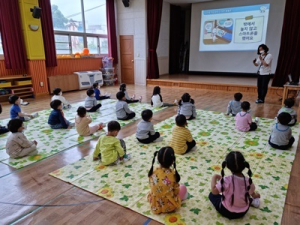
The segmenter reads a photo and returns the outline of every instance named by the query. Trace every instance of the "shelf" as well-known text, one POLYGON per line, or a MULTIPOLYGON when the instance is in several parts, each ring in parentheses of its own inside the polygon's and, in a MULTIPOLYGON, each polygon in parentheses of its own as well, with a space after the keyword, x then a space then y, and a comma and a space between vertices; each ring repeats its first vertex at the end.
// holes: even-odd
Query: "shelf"
POLYGON ((30 94, 19 96, 23 98, 26 97, 33 97, 33 93, 31 94, 30 94))
POLYGON ((16 75, 16 76, 2 77, 0 77, 0 80, 9 80, 24 79, 31 79, 31 76, 25 76, 25 77, 22 75, 16 75))
POLYGON ((31 93, 33 94, 33 91, 23 91, 25 92, 19 92, 13 94, 20 96, 19 95, 31 93))
MULTIPOLYGON (((32 93, 33 96, 33 91, 25 91, 27 92, 23 92, 13 93, 16 95, 20 95, 30 93, 32 93)), ((10 94, 0 95, 0 99, 2 97, 8 97, 14 94, 11 93, 10 94)))
POLYGON ((12 90, 16 91, 21 90, 31 89, 33 87, 24 87, 22 88, 15 88, 12 90))

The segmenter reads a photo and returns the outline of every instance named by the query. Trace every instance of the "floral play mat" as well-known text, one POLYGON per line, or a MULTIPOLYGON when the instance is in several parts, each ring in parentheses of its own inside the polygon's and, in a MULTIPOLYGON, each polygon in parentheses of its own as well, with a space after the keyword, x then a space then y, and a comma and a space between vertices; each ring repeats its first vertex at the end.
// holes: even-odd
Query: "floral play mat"
MULTIPOLYGON (((47 122, 51 109, 46 109, 48 110, 39 111, 39 116, 36 118, 26 122, 27 128, 24 132, 28 140, 36 140, 38 143, 38 153, 37 155, 25 157, 17 159, 11 159, 6 153, 5 147, 7 138, 10 134, 8 133, 0 135, 0 161, 6 164, 18 169, 43 159, 74 146, 75 146, 104 134, 106 129, 99 131, 92 135, 87 137, 79 136, 77 133, 75 128, 69 129, 61 129, 55 130, 51 129, 47 122)), ((92 125, 102 122, 103 123, 107 123, 112 120, 117 120, 115 112, 115 108, 116 100, 109 99, 101 101, 102 106, 99 112, 91 113, 90 114, 93 120, 91 124, 92 125)), ((144 109, 151 108, 154 113, 165 108, 152 108, 149 104, 137 103, 129 104, 129 108, 136 113, 136 117, 131 120, 125 121, 119 121, 122 127, 132 122, 141 118, 141 113, 144 109)), ((77 113, 76 112, 78 107, 84 105, 83 101, 78 103, 72 104, 72 108, 64 111, 64 115, 70 122, 74 122, 74 119, 77 113)), ((8 123, 9 119, 1 120, 1 125, 5 125, 8 123)))
MULTIPOLYGON (((198 120, 188 121, 188 127, 197 143, 198 149, 185 155, 176 157, 178 171, 181 176, 181 182, 187 186, 189 194, 187 200, 183 201, 181 208, 174 213, 157 215, 152 213, 146 198, 149 188, 147 174, 150 168, 154 151, 158 150, 162 147, 167 145, 172 133, 172 129, 175 124, 174 116, 154 126, 165 139, 161 142, 145 145, 137 142, 135 135, 125 138, 128 152, 132 154, 132 159, 126 163, 115 166, 105 166, 98 162, 92 162, 92 155, 87 156, 76 162, 54 171, 50 175, 119 204, 164 224, 215 224, 219 225, 226 224, 280 224, 292 165, 295 155, 300 132, 300 128, 298 124, 292 128, 296 142, 290 151, 281 151, 271 148, 267 143, 274 120, 262 118, 257 131, 244 133, 234 129, 234 117, 228 117, 221 113, 209 111, 198 110, 198 120), (261 203, 259 208, 250 208, 245 218, 231 221, 218 214, 208 199, 211 178, 214 173, 220 174, 221 164, 227 153, 232 150, 240 150, 250 164, 253 175, 253 181, 256 186, 256 190, 261 194, 261 203)), ((229 171, 225 169, 225 175, 230 175, 229 171)))

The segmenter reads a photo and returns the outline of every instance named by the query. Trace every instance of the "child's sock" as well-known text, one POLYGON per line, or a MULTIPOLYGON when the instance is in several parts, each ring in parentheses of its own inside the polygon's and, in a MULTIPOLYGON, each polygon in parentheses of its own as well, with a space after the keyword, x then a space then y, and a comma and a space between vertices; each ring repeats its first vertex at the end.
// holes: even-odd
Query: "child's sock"
POLYGON ((135 99, 135 95, 134 96, 133 94, 132 99, 135 99))
POLYGON ((141 104, 142 98, 142 96, 139 97, 139 101, 141 104))
POLYGON ((252 202, 251 203, 252 206, 256 208, 259 208, 260 204, 260 199, 258 198, 253 198, 252 202))
POLYGON ((160 137, 155 140, 152 142, 159 142, 163 140, 163 137, 160 137))
POLYGON ((38 113, 37 112, 32 114, 33 118, 34 118, 38 117, 38 113))

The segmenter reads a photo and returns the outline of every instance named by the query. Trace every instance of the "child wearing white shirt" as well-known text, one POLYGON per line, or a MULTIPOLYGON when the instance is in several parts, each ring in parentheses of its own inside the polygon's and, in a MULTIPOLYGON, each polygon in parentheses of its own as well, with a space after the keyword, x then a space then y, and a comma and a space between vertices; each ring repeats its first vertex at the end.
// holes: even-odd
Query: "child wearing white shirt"
POLYGON ((64 110, 65 109, 71 108, 71 106, 69 102, 62 96, 62 92, 61 88, 54 88, 53 93, 55 95, 51 98, 51 102, 55 100, 60 100, 62 102, 63 106, 64 110))

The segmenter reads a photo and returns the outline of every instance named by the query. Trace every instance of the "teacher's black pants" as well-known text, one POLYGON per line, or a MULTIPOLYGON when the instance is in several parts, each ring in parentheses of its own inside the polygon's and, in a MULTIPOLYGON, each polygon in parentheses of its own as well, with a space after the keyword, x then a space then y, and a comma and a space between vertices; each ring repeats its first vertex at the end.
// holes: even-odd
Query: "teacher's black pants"
POLYGON ((265 101, 265 97, 267 93, 268 89, 268 85, 271 77, 270 75, 258 75, 257 86, 258 95, 258 99, 263 100, 261 101, 265 101))

